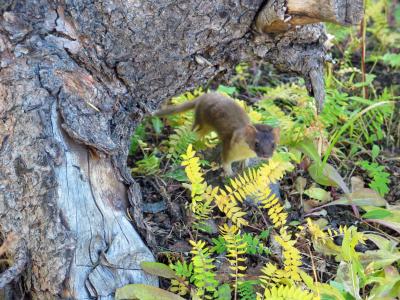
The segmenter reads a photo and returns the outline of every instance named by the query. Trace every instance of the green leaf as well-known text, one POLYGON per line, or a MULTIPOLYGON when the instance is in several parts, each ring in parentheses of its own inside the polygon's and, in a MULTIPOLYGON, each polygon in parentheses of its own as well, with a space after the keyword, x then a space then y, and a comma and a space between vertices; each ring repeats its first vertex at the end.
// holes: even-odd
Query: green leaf
POLYGON ((231 96, 235 93, 237 92, 237 91, 236 87, 232 87, 221 85, 219 85, 217 89, 217 92, 225 93, 226 94, 230 96, 231 96))
POLYGON ((387 53, 381 58, 384 63, 392 67, 400 67, 400 54, 391 53, 387 53))
POLYGON ((369 211, 362 216, 365 219, 383 219, 386 217, 391 216, 394 214, 389 211, 390 210, 384 209, 375 209, 369 211))
POLYGON ((352 205, 365 206, 363 205, 372 206, 386 206, 387 204, 386 200, 379 195, 378 193, 373 190, 365 188, 364 188, 345 195, 346 196, 342 197, 338 200, 329 203, 324 206, 339 205, 352 205))
MULTIPOLYGON (((315 182, 321 185, 328 186, 334 186, 334 187, 338 186, 336 182, 334 181, 328 176, 327 169, 322 170, 321 165, 323 164, 314 162, 315 163, 312 163, 308 169, 309 174, 315 182)), ((325 165, 328 166, 328 164, 325 165)))
POLYGON ((371 264, 372 262, 373 266, 372 264, 373 269, 378 270, 382 268, 390 265, 394 263, 395 262, 400 260, 400 252, 396 249, 389 251, 385 249, 380 249, 378 250, 371 250, 367 251, 364 253, 360 253, 360 259, 363 265, 367 266, 371 264))
POLYGON ((188 180, 185 170, 181 168, 177 168, 173 170, 166 173, 163 177, 170 178, 180 182, 187 182, 188 180))
POLYGON ((377 75, 371 74, 366 74, 366 81, 364 82, 359 82, 354 84, 353 86, 356 87, 362 87, 371 85, 376 76, 377 75))
POLYGON ((144 139, 145 135, 145 127, 143 123, 140 123, 136 128, 134 133, 131 138, 131 142, 129 152, 130 155, 134 155, 137 150, 139 146, 139 143, 144 139))
POLYGON ((218 238, 212 238, 212 241, 214 245, 214 247, 212 247, 211 251, 218 253, 216 254, 221 254, 227 251, 226 243, 225 239, 221 236, 218 236, 218 238))
POLYGON ((392 251, 397 246, 397 242, 394 240, 387 238, 384 237, 380 235, 371 233, 365 233, 364 236, 369 240, 373 242, 379 249, 383 249, 388 251, 392 251))
POLYGON ((391 266, 386 266, 383 273, 384 276, 381 276, 373 278, 368 283, 376 282, 376 283, 370 293, 370 299, 395 299, 399 296, 400 290, 400 278, 399 273, 395 267, 391 266))
POLYGON ((336 281, 331 281, 329 282, 330 286, 331 286, 341 292, 343 299, 348 300, 353 300, 356 298, 351 295, 351 294, 346 291, 343 284, 336 281))
POLYGON ((385 194, 389 192, 389 187, 388 187, 390 175, 389 173, 385 171, 385 166, 379 165, 379 164, 375 162, 371 163, 368 162, 363 160, 358 163, 364 170, 368 171, 368 176, 373 179, 369 185, 369 186, 376 191, 380 193, 380 195, 384 196, 385 194))
POLYGON ((313 187, 304 191, 304 194, 308 195, 310 198, 318 200, 322 202, 327 202, 331 200, 331 196, 330 193, 320 188, 313 187))
POLYGON ((177 278, 177 277, 174 271, 168 266, 164 264, 156 262, 141 262, 140 265, 143 270, 148 273, 152 275, 158 276, 166 278, 177 278))
POLYGON ((350 294, 356 299, 362 300, 361 299, 359 292, 360 294, 360 281, 357 275, 355 268, 353 268, 353 264, 352 263, 348 263, 344 261, 341 261, 338 268, 335 280, 338 283, 342 284, 343 289, 350 294))
POLYGON ((132 168, 132 172, 139 174, 147 175, 151 175, 155 174, 160 171, 159 168, 160 163, 160 159, 154 154, 156 153, 153 153, 149 155, 145 155, 145 157, 141 160, 137 161, 134 168, 132 168))
POLYGON ((374 219, 370 219, 375 223, 377 223, 392 229, 400 233, 400 222, 396 221, 384 220, 374 219))
POLYGON ((379 146, 374 144, 372 148, 371 155, 372 153, 372 158, 374 161, 379 154, 380 152, 380 150, 379 146))
POLYGON ((156 133, 157 134, 161 134, 164 124, 163 123, 160 119, 161 118, 156 117, 152 117, 151 120, 153 128, 156 133))
POLYGON ((297 220, 294 220, 290 222, 289 223, 290 226, 295 226, 296 227, 301 224, 301 222, 297 220))
POLYGON ((270 234, 272 229, 270 228, 272 227, 268 228, 267 230, 260 231, 262 232, 259 234, 259 236, 261 239, 266 239, 268 238, 270 234))
POLYGON ((231 300, 231 290, 229 284, 224 284, 218 287, 218 300, 231 300))
POLYGON ((307 138, 303 140, 295 145, 295 148, 297 148, 301 151, 306 155, 316 162, 320 162, 321 160, 316 147, 311 139, 310 139, 307 138))
POLYGON ((327 163, 325 165, 323 174, 325 175, 331 180, 338 186, 342 189, 344 193, 350 193, 350 190, 344 181, 343 177, 342 177, 336 169, 331 165, 327 163))
POLYGON ((134 299, 143 300, 156 300, 154 299, 163 300, 184 300, 184 298, 172 293, 153 286, 142 284, 130 284, 116 290, 115 298, 118 300, 134 299))

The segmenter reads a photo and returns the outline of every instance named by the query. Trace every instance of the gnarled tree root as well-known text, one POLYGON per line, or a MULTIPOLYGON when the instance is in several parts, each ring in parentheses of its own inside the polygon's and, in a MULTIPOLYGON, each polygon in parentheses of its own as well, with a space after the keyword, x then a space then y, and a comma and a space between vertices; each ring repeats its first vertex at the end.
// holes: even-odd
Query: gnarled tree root
POLYGON ((0 289, 2 289, 8 284, 18 277, 26 268, 28 260, 28 250, 26 244, 24 240, 20 240, 17 245, 15 249, 15 253, 13 261, 14 261, 14 264, 5 271, 0 274, 0 289))

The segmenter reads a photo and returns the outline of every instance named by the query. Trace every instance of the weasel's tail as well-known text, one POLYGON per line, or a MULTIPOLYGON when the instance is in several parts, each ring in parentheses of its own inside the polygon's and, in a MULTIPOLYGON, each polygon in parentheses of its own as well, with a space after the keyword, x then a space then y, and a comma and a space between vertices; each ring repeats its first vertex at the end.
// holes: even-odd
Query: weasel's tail
POLYGON ((179 113, 187 111, 192 109, 196 106, 197 100, 196 98, 195 100, 186 102, 182 104, 174 106, 169 106, 164 109, 159 110, 154 113, 154 116, 164 116, 179 113))

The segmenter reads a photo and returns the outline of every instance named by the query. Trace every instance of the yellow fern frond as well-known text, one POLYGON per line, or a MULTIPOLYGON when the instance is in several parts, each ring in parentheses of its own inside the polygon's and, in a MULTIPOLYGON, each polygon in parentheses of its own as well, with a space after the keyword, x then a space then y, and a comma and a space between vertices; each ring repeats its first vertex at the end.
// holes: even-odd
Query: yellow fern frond
POLYGON ((310 232, 312 237, 314 241, 319 243, 326 244, 326 243, 328 239, 332 239, 331 235, 329 235, 325 232, 316 224, 309 218, 307 218, 307 223, 309 232, 310 232))
POLYGON ((215 201, 217 205, 217 206, 232 222, 238 226, 247 225, 248 225, 248 222, 242 217, 246 215, 246 212, 241 211, 240 207, 236 205, 237 203, 234 198, 230 197, 225 191, 221 190, 220 189, 220 194, 215 197, 215 201))
POLYGON ((266 288, 263 295, 257 293, 257 300, 320 300, 320 297, 308 291, 303 290, 299 287, 293 286, 286 286, 282 285, 278 287, 276 285, 270 289, 266 288))
POLYGON ((259 188, 259 178, 257 171, 253 169, 248 169, 244 174, 232 179, 230 179, 229 184, 226 184, 223 189, 220 190, 220 194, 216 198, 216 203, 218 207, 234 224, 238 226, 246 225, 249 223, 242 217, 246 215, 237 204, 244 201, 247 197, 257 192, 259 188))
POLYGON ((283 262, 284 266, 283 269, 279 269, 273 264, 269 263, 261 270, 263 274, 260 279, 264 287, 274 286, 277 283, 288 285, 294 285, 294 282, 301 281, 300 272, 300 266, 302 265, 300 251, 295 247, 296 241, 288 232, 286 227, 282 227, 278 235, 274 237, 275 241, 282 247, 283 262))
POLYGON ((212 187, 208 187, 204 180, 203 173, 200 167, 199 158, 195 156, 196 153, 193 149, 191 143, 187 149, 186 153, 181 156, 183 160, 181 165, 185 167, 185 172, 190 182, 191 196, 192 199, 191 208, 198 220, 207 219, 211 213, 212 209, 211 204, 216 193, 217 193, 218 189, 212 189, 212 187))
POLYGON ((254 195, 258 202, 260 202, 262 207, 266 209, 269 217, 275 228, 278 228, 286 224, 287 218, 287 214, 275 194, 273 194, 270 188, 267 186, 263 189, 259 189, 254 195))
POLYGON ((286 227, 282 227, 280 231, 280 235, 275 237, 275 240, 280 244, 283 249, 283 255, 284 269, 286 273, 287 278, 293 281, 300 281, 301 279, 299 274, 300 270, 299 267, 302 265, 300 252, 295 246, 296 240, 293 240, 291 236, 287 233, 286 227))
POLYGON ((264 179, 263 181, 266 182, 276 182, 281 179, 284 175, 286 171, 293 169, 293 165, 289 162, 284 160, 280 154, 276 153, 269 161, 268 164, 264 164, 258 171, 260 177, 264 179))

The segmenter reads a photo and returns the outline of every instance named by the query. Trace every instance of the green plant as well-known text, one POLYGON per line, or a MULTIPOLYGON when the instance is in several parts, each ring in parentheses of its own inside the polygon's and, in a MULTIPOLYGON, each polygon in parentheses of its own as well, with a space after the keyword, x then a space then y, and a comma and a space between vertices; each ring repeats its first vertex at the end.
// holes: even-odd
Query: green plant
POLYGON ((359 164, 361 168, 368 172, 368 176, 372 179, 369 185, 372 189, 378 192, 381 196, 385 196, 389 191, 389 189, 388 185, 390 182, 390 174, 385 171, 385 167, 375 162, 369 163, 371 162, 365 161, 360 161, 359 164))
MULTIPOLYGON (((399 273, 400 251, 397 233, 400 229, 400 210, 395 204, 396 178, 388 161, 395 163, 397 158, 387 158, 388 149, 398 146, 399 129, 398 106, 399 85, 386 79, 392 74, 397 74, 399 66, 399 32, 388 20, 392 2, 383 0, 366 0, 367 8, 362 28, 327 25, 329 32, 334 34, 336 64, 327 65, 325 109, 320 116, 316 114, 314 100, 308 94, 304 81, 284 78, 284 83, 267 68, 266 75, 254 64, 241 63, 236 68, 236 73, 228 83, 220 84, 216 90, 232 97, 254 100, 254 105, 235 99, 247 112, 252 122, 279 126, 281 130, 281 142, 278 151, 268 162, 247 170, 221 183, 217 178, 216 163, 205 161, 199 151, 216 144, 216 136, 209 135, 200 141, 191 130, 193 112, 167 116, 164 126, 159 119, 147 119, 135 132, 135 145, 131 147, 130 154, 144 156, 141 172, 155 174, 168 183, 173 179, 189 190, 187 197, 190 206, 188 230, 193 251, 189 254, 181 253, 178 261, 164 267, 142 268, 147 272, 171 280, 170 292, 193 299, 301 299, 348 300, 352 299, 387 300, 399 297, 400 283, 399 273), (269 185, 281 179, 285 173, 290 173, 281 184, 283 201, 271 192, 269 185), (357 206, 363 214, 354 222, 348 206, 357 206), (295 189, 292 178, 304 178, 301 189, 295 189), (307 220, 307 226, 303 227, 303 211, 317 220, 307 220), (340 213, 334 215, 329 208, 334 205, 341 205, 340 213), (150 161, 153 154, 159 159, 158 166, 150 161), (167 135, 169 140, 159 143, 158 139, 167 135), (359 184, 353 184, 353 179, 362 176, 359 184), (326 261, 327 271, 319 264, 326 261), (364 182, 369 183, 369 188, 364 187, 364 182), (264 266, 260 273, 261 262, 264 266)), ((199 89, 170 99, 172 104, 191 101, 204 91, 199 89)), ((396 23, 400 25, 400 5, 394 13, 396 23)), ((149 294, 154 300, 161 291, 150 289, 149 294)), ((144 286, 133 287, 143 293, 144 286)))
POLYGON ((192 259, 193 267, 193 277, 192 275, 191 280, 195 285, 197 289, 196 295, 201 297, 205 297, 205 299, 212 299, 216 294, 216 287, 218 286, 218 282, 215 278, 215 274, 212 270, 216 267, 213 264, 214 259, 211 257, 209 249, 206 246, 205 242, 201 241, 189 241, 192 246, 191 254, 193 255, 192 259))
POLYGON ((246 281, 241 281, 238 287, 238 293, 240 297, 241 300, 254 300, 256 297, 256 293, 254 287, 260 284, 261 283, 257 280, 248 280, 246 281))
POLYGON ((187 124, 187 125, 179 127, 176 128, 174 134, 170 135, 168 143, 169 147, 169 148, 168 152, 170 157, 174 158, 175 160, 179 160, 181 156, 181 155, 185 153, 187 148, 190 144, 194 144, 198 139, 198 137, 196 133, 191 129, 191 124, 187 124))
POLYGON ((242 236, 243 241, 247 244, 246 251, 247 254, 255 255, 256 254, 262 255, 265 254, 269 254, 269 249, 262 243, 261 238, 260 236, 251 234, 249 233, 244 233, 242 236))
POLYGON ((245 263, 246 259, 244 255, 246 251, 247 245, 243 240, 240 234, 240 230, 235 225, 229 226, 226 224, 219 228, 226 242, 227 253, 226 257, 230 264, 230 268, 231 272, 230 274, 234 281, 234 299, 236 300, 237 298, 238 285, 241 278, 244 277, 244 273, 246 269, 245 263))
POLYGON ((129 154, 133 156, 138 149, 141 142, 142 144, 146 135, 145 132, 145 127, 144 123, 140 123, 136 128, 134 133, 131 138, 130 148, 129 149, 129 154))
POLYGON ((392 297, 400 292, 400 278, 396 275, 399 273, 390 266, 400 259, 400 251, 394 246, 397 244, 378 235, 361 233, 353 226, 349 228, 343 226, 337 230, 322 230, 319 226, 308 219, 308 227, 312 237, 313 244, 317 251, 327 254, 335 255, 340 262, 334 281, 331 281, 329 286, 325 284, 315 283, 303 272, 302 276, 308 287, 321 294, 334 295, 336 299, 362 299, 360 294, 365 287, 373 285, 368 299, 378 300, 388 296, 392 295, 392 297), (370 240, 378 246, 380 250, 370 250, 363 253, 356 251, 356 246, 365 243, 366 239, 370 240), (342 245, 336 245, 332 240, 338 236, 343 236, 342 245))
POLYGON ((153 175, 159 172, 160 160, 155 153, 151 153, 150 155, 145 154, 145 157, 135 163, 136 167, 132 168, 132 172, 143 175, 153 175))
POLYGON ((217 254, 221 254, 227 251, 226 243, 225 238, 219 235, 217 238, 213 238, 212 241, 214 245, 211 249, 211 251, 217 253, 217 254))

